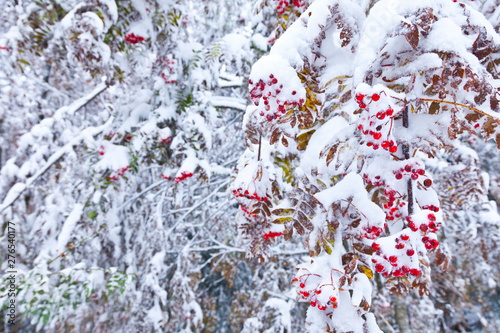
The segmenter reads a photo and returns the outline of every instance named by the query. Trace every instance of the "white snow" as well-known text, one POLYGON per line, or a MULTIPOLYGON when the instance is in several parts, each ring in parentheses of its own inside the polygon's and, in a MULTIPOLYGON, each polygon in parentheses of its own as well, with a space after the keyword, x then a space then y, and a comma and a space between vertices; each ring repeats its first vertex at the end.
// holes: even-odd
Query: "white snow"
POLYGON ((83 212, 84 205, 80 204, 75 204, 71 212, 66 219, 60 232, 57 241, 57 248, 56 250, 60 252, 64 251, 67 244, 73 235, 72 236, 73 231, 83 212))

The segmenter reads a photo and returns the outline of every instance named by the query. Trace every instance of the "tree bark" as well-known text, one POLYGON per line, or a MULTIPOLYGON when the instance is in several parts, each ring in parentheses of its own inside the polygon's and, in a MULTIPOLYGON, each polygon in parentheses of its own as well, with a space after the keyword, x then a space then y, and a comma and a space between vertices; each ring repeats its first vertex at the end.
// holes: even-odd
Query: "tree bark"
MULTIPOLYGON (((400 333, 411 333, 411 329, 409 323, 406 303, 405 300, 405 296, 394 294, 394 304, 395 318, 399 328, 400 333)), ((410 178, 407 185, 408 203, 408 215, 413 214, 413 183, 411 178, 410 178)), ((406 106, 403 112, 403 126, 408 129, 409 126, 409 121, 408 106, 406 106)), ((410 154, 410 149, 409 145, 403 145, 403 153, 405 159, 409 159, 411 155, 410 154)))
POLYGON ((411 333, 412 331, 410 327, 408 318, 407 307, 405 300, 405 296, 394 294, 394 305, 395 317, 399 330, 400 333, 411 333))

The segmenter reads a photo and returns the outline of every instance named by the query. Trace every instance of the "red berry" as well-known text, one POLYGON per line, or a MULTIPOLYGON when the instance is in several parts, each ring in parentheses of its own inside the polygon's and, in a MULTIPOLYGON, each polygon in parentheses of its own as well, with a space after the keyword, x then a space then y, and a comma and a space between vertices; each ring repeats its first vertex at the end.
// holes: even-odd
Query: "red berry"
POLYGON ((402 240, 407 241, 409 238, 409 236, 405 234, 404 233, 401 237, 402 240))
POLYGON ((424 186, 429 187, 433 186, 432 185, 432 180, 428 179, 427 178, 424 182, 424 186))
POLYGON ((418 269, 411 269, 410 272, 410 274, 414 276, 418 276, 420 273, 418 269))
POLYGON ((397 152, 397 146, 393 145, 395 146, 390 147, 389 150, 392 154, 393 153, 397 152))
POLYGON ((296 95, 296 91, 292 91, 292 95, 296 95))
POLYGON ((401 173, 397 173, 395 177, 395 178, 399 180, 403 178, 403 177, 401 173))
POLYGON ((417 175, 419 174, 413 173, 412 173, 411 177, 413 180, 417 180, 419 176, 417 175))
POLYGON ((386 112, 388 116, 392 116, 394 112, 395 111, 391 109, 393 108, 389 108, 386 112))
POLYGON ((379 140, 382 136, 382 134, 378 132, 376 133, 374 133, 373 137, 375 140, 379 140))
POLYGON ((384 266, 382 264, 379 264, 375 265, 375 270, 379 273, 380 273, 384 270, 384 266))
POLYGON ((421 169, 419 169, 418 172, 419 175, 425 175, 425 170, 421 169))
POLYGON ((375 250, 380 250, 380 245, 378 243, 374 242, 373 244, 372 242, 372 248, 375 250))
POLYGON ((430 221, 434 221, 432 222, 436 221, 436 218, 434 214, 428 214, 428 216, 427 216, 429 220, 430 221))
POLYGON ((376 94, 373 94, 372 97, 373 102, 374 101, 378 101, 380 99, 380 95, 376 94))
POLYGON ((428 230, 428 226, 425 224, 421 224, 420 226, 420 230, 424 232, 426 232, 428 230))
POLYGON ((304 283, 300 283, 300 288, 304 288, 305 286, 305 284, 304 283))
POLYGON ((337 297, 331 296, 330 299, 332 302, 336 302, 337 299, 335 298, 337 297))
POLYGON ((415 252, 413 249, 408 249, 406 253, 408 256, 413 256, 415 252))
POLYGON ((391 263, 396 263, 397 261, 397 257, 395 256, 391 256, 390 255, 389 260, 391 263))
POLYGON ((314 291, 316 292, 315 293, 319 295, 319 293, 320 295, 322 291, 319 289, 314 291))
POLYGON ((407 172, 411 172, 411 166, 410 165, 406 165, 405 167, 405 171, 407 172))

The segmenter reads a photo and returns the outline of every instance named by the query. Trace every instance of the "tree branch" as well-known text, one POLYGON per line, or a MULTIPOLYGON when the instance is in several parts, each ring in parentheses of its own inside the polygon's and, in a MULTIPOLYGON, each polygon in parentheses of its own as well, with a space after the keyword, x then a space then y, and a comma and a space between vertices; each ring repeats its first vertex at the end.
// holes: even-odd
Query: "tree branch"
POLYGON ((75 138, 58 150, 58 151, 51 155, 45 164, 35 175, 31 177, 24 183, 17 183, 12 186, 0 206, 0 213, 13 204, 26 189, 27 189, 66 153, 72 150, 72 147, 80 143, 80 141, 87 137, 92 137, 100 133, 109 126, 113 119, 111 116, 106 123, 98 127, 90 127, 85 129, 75 138))
POLYGON ((419 101, 423 101, 441 103, 449 104, 466 108, 471 110, 482 115, 493 119, 496 123, 500 125, 500 115, 494 115, 490 114, 485 111, 480 110, 470 106, 454 102, 446 101, 431 99, 418 98, 417 100, 419 101))

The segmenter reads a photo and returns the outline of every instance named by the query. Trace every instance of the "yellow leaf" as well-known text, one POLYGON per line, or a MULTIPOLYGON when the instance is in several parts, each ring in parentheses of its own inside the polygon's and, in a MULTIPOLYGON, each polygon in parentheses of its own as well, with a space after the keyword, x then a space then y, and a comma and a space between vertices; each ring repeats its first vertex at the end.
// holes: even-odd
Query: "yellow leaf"
POLYGON ((326 253, 327 252, 330 256, 332 252, 332 249, 328 246, 326 242, 323 242, 323 247, 326 253))
POLYGON ((372 270, 364 266, 360 266, 360 267, 363 272, 368 278, 373 279, 373 274, 372 270))
POLYGON ((274 219, 276 220, 271 221, 276 224, 284 224, 290 221, 291 219, 292 221, 292 217, 281 217, 279 218, 274 219))

